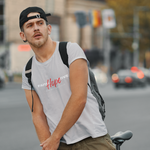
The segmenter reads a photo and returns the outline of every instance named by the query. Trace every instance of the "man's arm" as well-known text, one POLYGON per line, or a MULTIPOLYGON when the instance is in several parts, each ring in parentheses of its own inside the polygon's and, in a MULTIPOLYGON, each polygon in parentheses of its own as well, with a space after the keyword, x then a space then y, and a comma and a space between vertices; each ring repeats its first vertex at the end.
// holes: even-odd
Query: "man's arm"
POLYGON ((80 116, 85 106, 87 97, 87 90, 88 76, 88 72, 87 61, 83 59, 76 59, 70 66, 70 81, 71 91, 72 93, 70 98, 65 108, 60 121, 55 130, 51 136, 51 137, 41 144, 42 147, 43 145, 43 150, 44 150, 47 148, 49 148, 49 150, 53 149, 56 150, 59 142, 62 136, 73 126, 80 116))
MULTIPOLYGON (((43 111, 43 107, 39 98, 36 92, 33 90, 32 92, 34 100, 33 110, 32 114, 32 118, 34 126, 35 126, 36 132, 38 136, 40 143, 44 142, 45 140, 51 136, 49 129, 49 127, 47 123, 46 117, 43 111)), ((25 93, 27 101, 31 110, 32 107, 32 99, 31 90, 26 90, 25 88, 25 93)))

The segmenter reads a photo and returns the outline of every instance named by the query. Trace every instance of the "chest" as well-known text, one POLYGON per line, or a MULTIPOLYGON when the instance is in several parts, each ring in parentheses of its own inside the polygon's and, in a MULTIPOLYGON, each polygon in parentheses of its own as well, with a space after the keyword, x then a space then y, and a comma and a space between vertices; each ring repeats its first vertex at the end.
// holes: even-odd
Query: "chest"
POLYGON ((57 89, 62 85, 70 83, 69 82, 69 71, 68 67, 66 67, 63 63, 61 59, 57 58, 56 58, 51 59, 48 63, 41 65, 36 65, 33 61, 32 70, 32 82, 34 87, 36 91, 45 91, 57 89))

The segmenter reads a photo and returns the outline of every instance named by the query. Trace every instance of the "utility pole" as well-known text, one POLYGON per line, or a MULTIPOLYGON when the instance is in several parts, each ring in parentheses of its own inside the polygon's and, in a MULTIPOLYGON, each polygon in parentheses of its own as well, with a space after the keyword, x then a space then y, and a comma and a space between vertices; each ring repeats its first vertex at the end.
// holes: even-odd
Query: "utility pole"
POLYGON ((134 66, 138 66, 139 60, 139 19, 137 6, 134 10, 133 21, 133 29, 134 33, 133 38, 133 42, 132 46, 134 51, 133 52, 134 56, 133 54, 134 59, 133 60, 133 64, 134 66))
POLYGON ((134 51, 133 54, 134 54, 133 65, 138 67, 139 63, 139 38, 140 40, 139 35, 139 17, 138 12, 141 11, 149 11, 150 9, 145 6, 139 6, 134 8, 133 21, 133 27, 134 33, 133 38, 133 42, 132 46, 134 51))
POLYGON ((110 52, 111 48, 110 35, 110 30, 103 27, 103 39, 104 37, 103 44, 104 52, 104 56, 105 60, 104 58, 104 64, 107 68, 107 74, 109 77, 110 73, 110 52))
POLYGON ((112 28, 116 27, 116 23, 114 10, 112 9, 104 9, 102 12, 103 29, 104 43, 103 47, 104 49, 104 63, 108 70, 107 75, 110 75, 110 52, 111 48, 110 35, 110 28, 112 28))

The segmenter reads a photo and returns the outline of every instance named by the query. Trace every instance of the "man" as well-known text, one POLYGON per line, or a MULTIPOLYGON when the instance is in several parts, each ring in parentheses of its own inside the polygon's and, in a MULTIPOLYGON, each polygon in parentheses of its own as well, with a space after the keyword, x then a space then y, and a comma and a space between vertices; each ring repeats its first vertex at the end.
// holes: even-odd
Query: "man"
POLYGON ((43 150, 69 150, 74 149, 81 150, 85 149, 88 150, 98 150, 96 149, 106 150, 115 149, 107 133, 107 130, 98 109, 98 105, 90 90, 87 85, 89 81, 88 75, 87 60, 82 49, 75 43, 68 42, 67 47, 67 51, 69 59, 68 61, 69 65, 69 69, 64 65, 62 61, 58 50, 59 42, 53 41, 50 37, 51 30, 51 26, 47 22, 46 16, 48 15, 41 8, 37 7, 29 7, 22 11, 20 15, 20 30, 21 28, 20 36, 24 42, 28 42, 35 54, 32 61, 32 82, 34 89, 31 95, 31 88, 27 78, 25 75, 25 69, 23 70, 22 77, 22 87, 25 91, 26 98, 29 105, 30 109, 33 107, 32 117, 35 128, 40 142, 43 150), (34 98, 34 106, 32 100, 32 95, 34 98))

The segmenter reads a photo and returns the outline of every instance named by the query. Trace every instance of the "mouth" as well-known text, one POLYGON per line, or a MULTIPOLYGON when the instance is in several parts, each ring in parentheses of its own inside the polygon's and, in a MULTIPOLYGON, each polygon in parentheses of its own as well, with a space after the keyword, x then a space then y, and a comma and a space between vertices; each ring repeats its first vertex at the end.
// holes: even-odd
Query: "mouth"
POLYGON ((38 39, 43 35, 40 33, 35 33, 34 36, 34 38, 38 39))

